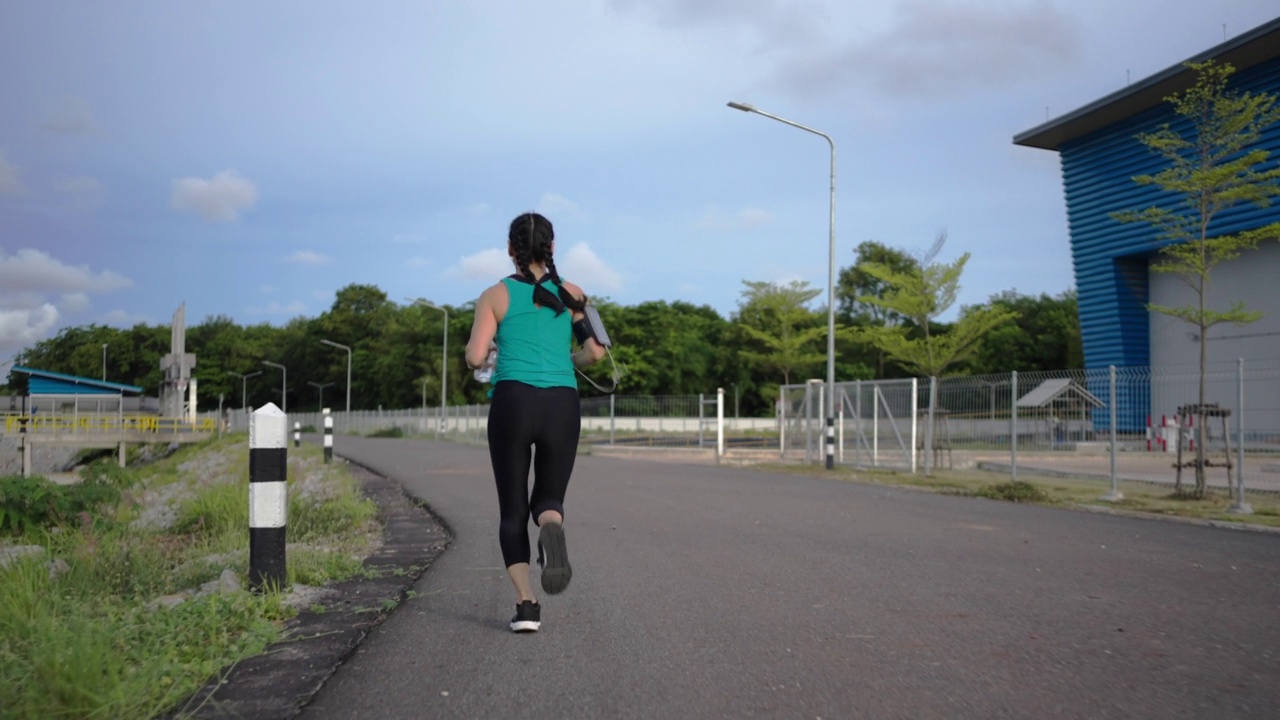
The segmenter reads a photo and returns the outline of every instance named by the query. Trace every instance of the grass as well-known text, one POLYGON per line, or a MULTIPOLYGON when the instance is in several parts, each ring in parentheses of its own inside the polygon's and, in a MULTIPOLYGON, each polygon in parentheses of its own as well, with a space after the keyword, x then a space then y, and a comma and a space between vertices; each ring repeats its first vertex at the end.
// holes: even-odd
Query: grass
MULTIPOLYGON (((25 557, 0 569, 0 718, 68 717, 87 718, 147 718, 168 713, 209 679, 283 638, 285 621, 294 614, 278 593, 230 592, 193 597, 191 591, 229 568, 244 582, 248 570, 247 436, 243 433, 181 449, 164 459, 114 479, 126 487, 120 504, 61 520, 50 528, 25 528, 12 542, 44 546, 45 554, 25 557), (192 483, 194 489, 177 508, 177 521, 165 530, 146 531, 129 528, 139 514, 140 487, 155 489, 202 474, 222 474, 224 482, 192 483), (180 595, 188 599, 169 608, 156 600, 180 595)), ((341 464, 323 465, 320 447, 289 448, 289 532, 288 579, 291 584, 321 585, 357 575, 379 532, 374 504, 361 496, 357 482, 341 464), (323 492, 302 493, 302 487, 323 488, 323 492)))
POLYGON ((1146 483, 1120 482, 1118 488, 1124 497, 1121 501, 1109 502, 1100 499, 1109 489, 1109 483, 1082 479, 1039 477, 1020 471, 1018 482, 1009 482, 1006 475, 974 470, 939 471, 931 477, 888 471, 841 468, 829 471, 819 465, 765 464, 754 468, 772 472, 831 478, 869 484, 907 487, 950 494, 1064 507, 1104 507, 1136 512, 1234 523, 1280 527, 1280 494, 1246 492, 1245 499, 1255 512, 1247 517, 1226 512, 1234 500, 1223 489, 1213 491, 1204 499, 1187 499, 1174 496, 1172 488, 1146 483))

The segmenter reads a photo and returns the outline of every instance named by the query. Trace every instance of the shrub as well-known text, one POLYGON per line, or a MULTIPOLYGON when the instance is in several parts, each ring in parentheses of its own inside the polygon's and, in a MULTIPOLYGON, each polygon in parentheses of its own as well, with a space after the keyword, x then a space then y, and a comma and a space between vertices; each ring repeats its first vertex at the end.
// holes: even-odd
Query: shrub
POLYGON ((73 485, 59 485, 42 476, 9 476, 0 478, 0 532, 18 536, 33 529, 42 529, 66 523, 82 513, 95 514, 103 507, 116 505, 122 496, 120 486, 97 475, 90 474, 81 483, 73 485))
POLYGON ((400 438, 404 437, 404 431, 398 426, 392 426, 392 427, 376 430, 369 433, 367 437, 386 438, 400 438))
POLYGON ((1023 481, 1014 481, 985 486, 976 492, 976 496, 1013 502, 1044 502, 1050 500, 1049 495, 1031 483, 1023 481))

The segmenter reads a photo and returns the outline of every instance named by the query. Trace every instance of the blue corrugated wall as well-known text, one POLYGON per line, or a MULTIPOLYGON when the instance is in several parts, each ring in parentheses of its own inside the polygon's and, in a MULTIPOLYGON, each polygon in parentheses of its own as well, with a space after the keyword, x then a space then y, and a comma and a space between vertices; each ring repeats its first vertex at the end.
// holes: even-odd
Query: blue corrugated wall
MULTIPOLYGON (((1112 219, 1111 212, 1160 205, 1174 209, 1180 197, 1152 186, 1140 187, 1131 178, 1136 175, 1157 173, 1166 166, 1164 158, 1147 150, 1134 136, 1154 130, 1166 122, 1184 137, 1190 137, 1190 127, 1166 104, 1063 145, 1060 150, 1086 368, 1150 365, 1147 263, 1158 247, 1153 227, 1140 223, 1122 224, 1112 219)), ((1234 208, 1218 215, 1210 230, 1221 234, 1280 220, 1280 206, 1257 208, 1251 205, 1234 208)), ((1280 94, 1280 60, 1274 60, 1234 74, 1232 86, 1238 90, 1280 94)), ((1269 128, 1259 145, 1271 151, 1270 164, 1280 159, 1280 125, 1269 128)))

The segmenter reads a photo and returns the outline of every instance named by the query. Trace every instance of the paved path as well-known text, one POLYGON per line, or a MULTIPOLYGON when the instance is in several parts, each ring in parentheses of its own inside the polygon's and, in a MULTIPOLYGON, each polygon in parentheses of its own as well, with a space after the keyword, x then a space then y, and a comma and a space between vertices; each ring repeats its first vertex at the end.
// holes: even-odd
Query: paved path
POLYGON ((457 539, 417 584, 416 594, 371 635, 300 716, 307 720, 346 718, 1276 718, 1280 712, 1280 536, 1114 517, 727 468, 582 457, 570 487, 566 525, 576 577, 566 594, 543 598, 543 632, 519 637, 506 631, 514 602, 496 544, 496 501, 484 448, 408 440, 338 437, 336 451, 400 481, 450 523, 457 539))

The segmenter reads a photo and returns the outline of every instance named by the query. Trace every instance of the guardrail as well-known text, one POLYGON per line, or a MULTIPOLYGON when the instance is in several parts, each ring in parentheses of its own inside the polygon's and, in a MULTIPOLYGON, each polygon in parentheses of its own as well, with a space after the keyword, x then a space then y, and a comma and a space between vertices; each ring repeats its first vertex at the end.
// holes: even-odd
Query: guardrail
POLYGON ((5 415, 3 428, 5 433, 96 433, 127 432, 166 433, 197 432, 213 432, 217 428, 215 419, 202 418, 192 422, 180 418, 162 417, 151 415, 88 415, 76 417, 55 416, 5 415))

